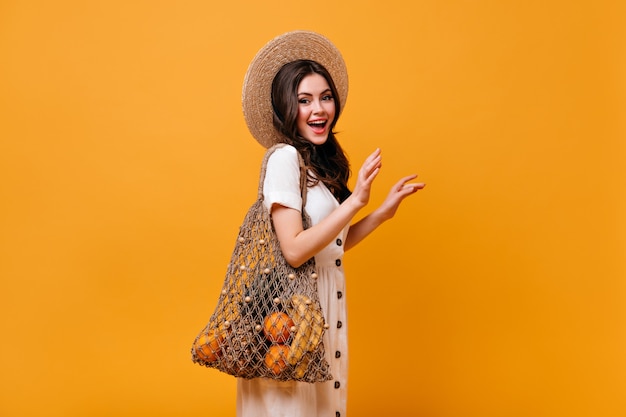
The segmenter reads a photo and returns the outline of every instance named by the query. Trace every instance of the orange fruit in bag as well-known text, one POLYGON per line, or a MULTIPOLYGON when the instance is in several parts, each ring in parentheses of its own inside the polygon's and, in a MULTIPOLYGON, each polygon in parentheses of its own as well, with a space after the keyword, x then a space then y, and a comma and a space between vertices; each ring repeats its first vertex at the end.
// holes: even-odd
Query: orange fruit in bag
POLYGON ((269 347, 264 362, 267 368, 275 375, 280 375, 284 371, 287 366, 287 357, 289 353, 289 346, 285 345, 276 344, 269 347))
POLYGON ((266 338, 272 342, 282 344, 287 342, 291 334, 291 330, 295 325, 292 319, 288 315, 283 312, 274 312, 265 317, 263 325, 263 331, 266 338))
POLYGON ((199 359, 207 363, 215 361, 221 354, 221 344, 224 338, 222 334, 215 331, 211 331, 207 333, 200 335, 194 343, 193 348, 196 355, 199 359))

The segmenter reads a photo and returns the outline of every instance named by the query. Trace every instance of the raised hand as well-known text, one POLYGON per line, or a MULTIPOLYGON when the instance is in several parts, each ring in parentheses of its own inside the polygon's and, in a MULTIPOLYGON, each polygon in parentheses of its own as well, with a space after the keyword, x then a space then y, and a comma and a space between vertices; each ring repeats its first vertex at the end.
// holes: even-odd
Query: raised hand
POLYGON ((425 183, 408 183, 418 177, 414 174, 402 178, 395 184, 391 188, 386 198, 377 211, 383 220, 391 219, 395 214, 401 202, 410 195, 425 187, 425 183))
POLYGON ((380 149, 376 149, 373 153, 368 156, 359 170, 354 189, 351 198, 354 200, 358 207, 363 207, 368 204, 371 192, 371 187, 374 180, 378 174, 382 166, 382 157, 380 149))

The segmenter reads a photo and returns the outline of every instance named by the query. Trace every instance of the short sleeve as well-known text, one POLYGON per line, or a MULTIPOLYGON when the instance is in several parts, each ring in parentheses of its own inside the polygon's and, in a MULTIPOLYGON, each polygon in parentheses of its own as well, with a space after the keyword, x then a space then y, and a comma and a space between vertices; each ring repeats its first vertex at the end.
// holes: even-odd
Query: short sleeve
POLYGON ((300 186, 300 169, 297 151, 293 146, 288 145, 276 149, 268 159, 266 167, 266 173, 263 186, 264 203, 266 208, 271 209, 273 204, 278 204, 301 211, 302 205, 302 200, 300 186))

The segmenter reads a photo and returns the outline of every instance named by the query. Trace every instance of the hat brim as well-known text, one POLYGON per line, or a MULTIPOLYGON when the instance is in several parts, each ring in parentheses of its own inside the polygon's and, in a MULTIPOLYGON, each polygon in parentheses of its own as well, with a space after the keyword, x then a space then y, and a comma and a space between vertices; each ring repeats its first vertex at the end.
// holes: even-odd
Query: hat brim
POLYGON ((276 74, 285 64, 302 59, 315 61, 324 66, 331 76, 336 87, 341 105, 341 111, 346 105, 348 89, 348 75, 344 60, 339 50, 326 38, 318 33, 307 31, 293 31, 278 36, 270 41, 259 51, 251 62, 245 75, 242 92, 242 105, 245 121, 253 137, 263 146, 267 148, 282 141, 282 136, 273 125, 273 112, 271 100, 271 85, 276 74))

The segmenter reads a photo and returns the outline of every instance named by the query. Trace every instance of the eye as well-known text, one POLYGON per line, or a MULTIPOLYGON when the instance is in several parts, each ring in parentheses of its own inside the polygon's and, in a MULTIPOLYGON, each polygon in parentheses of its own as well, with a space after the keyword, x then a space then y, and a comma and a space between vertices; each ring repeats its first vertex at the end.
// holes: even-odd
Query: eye
POLYGON ((307 104, 311 101, 307 98, 300 98, 299 100, 298 98, 298 103, 303 104, 307 104))
POLYGON ((324 95, 322 98, 322 100, 327 101, 331 101, 333 100, 333 96, 329 94, 328 95, 324 95))

